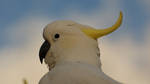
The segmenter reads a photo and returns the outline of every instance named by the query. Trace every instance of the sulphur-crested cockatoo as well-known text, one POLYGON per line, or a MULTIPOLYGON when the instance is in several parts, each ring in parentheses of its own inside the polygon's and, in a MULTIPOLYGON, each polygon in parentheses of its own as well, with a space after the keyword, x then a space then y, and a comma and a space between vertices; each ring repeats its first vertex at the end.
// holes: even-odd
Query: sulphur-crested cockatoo
POLYGON ((121 25, 122 21, 122 12, 120 12, 120 15, 117 21, 112 27, 104 29, 95 29, 91 27, 84 25, 79 24, 75 22, 66 20, 56 21, 49 24, 44 28, 43 35, 45 41, 42 46, 41 46, 39 55, 41 63, 42 63, 43 59, 45 59, 45 63, 47 64, 49 68, 49 72, 44 75, 41 79, 39 83, 40 84, 119 84, 119 83, 108 76, 102 71, 99 50, 97 40, 98 38, 108 34, 114 31, 121 25))

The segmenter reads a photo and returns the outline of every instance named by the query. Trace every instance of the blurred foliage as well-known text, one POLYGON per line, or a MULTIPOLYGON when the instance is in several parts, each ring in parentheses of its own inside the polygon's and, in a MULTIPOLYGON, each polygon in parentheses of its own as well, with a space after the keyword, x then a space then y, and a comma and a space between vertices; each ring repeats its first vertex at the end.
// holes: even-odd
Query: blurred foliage
POLYGON ((23 80, 23 84, 28 84, 27 80, 24 78, 23 80))

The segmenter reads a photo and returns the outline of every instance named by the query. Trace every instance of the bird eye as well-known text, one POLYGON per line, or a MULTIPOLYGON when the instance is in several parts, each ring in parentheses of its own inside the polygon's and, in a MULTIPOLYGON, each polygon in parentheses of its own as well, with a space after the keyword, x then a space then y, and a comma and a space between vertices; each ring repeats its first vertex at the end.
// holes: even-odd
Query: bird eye
POLYGON ((56 39, 60 37, 60 35, 56 33, 54 37, 56 38, 56 39))

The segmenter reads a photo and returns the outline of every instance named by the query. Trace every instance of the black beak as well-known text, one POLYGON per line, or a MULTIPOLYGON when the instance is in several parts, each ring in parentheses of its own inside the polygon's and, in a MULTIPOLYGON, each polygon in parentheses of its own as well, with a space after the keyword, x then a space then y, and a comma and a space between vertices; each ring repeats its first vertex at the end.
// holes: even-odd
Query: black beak
POLYGON ((47 40, 42 44, 42 45, 39 52, 39 58, 42 65, 43 60, 45 57, 51 45, 50 44, 47 40))

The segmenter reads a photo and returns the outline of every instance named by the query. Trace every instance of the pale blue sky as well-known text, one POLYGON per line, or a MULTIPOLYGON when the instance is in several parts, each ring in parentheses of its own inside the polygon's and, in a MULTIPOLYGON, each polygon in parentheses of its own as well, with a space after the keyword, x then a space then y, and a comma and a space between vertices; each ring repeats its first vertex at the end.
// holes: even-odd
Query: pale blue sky
MULTIPOLYGON (((73 11, 73 10, 78 11, 83 14, 87 16, 88 15, 95 13, 96 10, 103 10, 104 1, 102 0, 1 0, 0 3, 0 32, 1 30, 0 38, 4 38, 0 40, 0 45, 6 46, 5 45, 9 44, 9 39, 5 38, 6 35, 5 32, 6 29, 9 30, 8 28, 12 28, 11 27, 7 27, 12 24, 19 19, 24 18, 22 17, 30 15, 31 17, 36 15, 45 16, 49 17, 49 19, 65 19, 66 15, 70 10, 73 11)), ((121 33, 125 33, 129 32, 133 34, 133 38, 138 41, 144 40, 143 37, 143 30, 144 30, 143 26, 144 24, 150 17, 146 12, 145 9, 141 3, 137 0, 122 0, 120 4, 120 8, 124 13, 125 17, 124 24, 125 29, 120 32, 121 33), (128 31, 124 32, 126 28, 126 30, 128 31), (140 33, 140 37, 139 35, 140 33)), ((116 9, 110 8, 111 9, 115 10, 116 9)), ((113 0, 109 3, 113 2, 113 0)), ((67 17, 66 19, 68 19, 67 17)))

